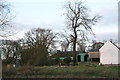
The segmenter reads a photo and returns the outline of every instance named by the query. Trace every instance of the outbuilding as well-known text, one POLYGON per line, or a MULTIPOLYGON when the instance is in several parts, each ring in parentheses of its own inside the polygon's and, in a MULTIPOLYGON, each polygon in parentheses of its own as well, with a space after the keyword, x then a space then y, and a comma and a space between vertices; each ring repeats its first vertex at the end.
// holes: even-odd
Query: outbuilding
POLYGON ((80 62, 85 62, 89 61, 89 58, 87 53, 79 52, 81 53, 78 53, 76 57, 77 57, 77 61, 80 62))

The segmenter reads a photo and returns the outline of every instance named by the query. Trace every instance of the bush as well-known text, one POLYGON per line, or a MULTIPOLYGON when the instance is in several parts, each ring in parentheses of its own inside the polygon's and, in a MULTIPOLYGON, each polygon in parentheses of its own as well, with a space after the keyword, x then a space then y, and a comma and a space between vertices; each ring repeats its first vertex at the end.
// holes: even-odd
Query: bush
POLYGON ((47 65, 54 65, 55 64, 55 60, 50 58, 48 59, 47 60, 46 66, 47 65))
POLYGON ((55 59, 49 58, 46 63, 46 65, 60 65, 61 61, 60 58, 53 58, 55 59))
POLYGON ((3 64, 13 64, 13 58, 10 57, 2 61, 3 64))
POLYGON ((55 58, 55 64, 58 65, 59 65, 61 61, 60 58, 55 58))
POLYGON ((69 65, 71 61, 72 61, 70 57, 67 57, 63 60, 66 65, 69 65))

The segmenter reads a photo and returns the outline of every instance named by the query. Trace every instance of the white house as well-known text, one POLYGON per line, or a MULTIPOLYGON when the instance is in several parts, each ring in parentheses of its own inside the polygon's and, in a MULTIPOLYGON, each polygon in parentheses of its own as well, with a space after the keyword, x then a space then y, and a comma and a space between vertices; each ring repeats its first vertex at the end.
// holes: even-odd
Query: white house
POLYGON ((108 41, 100 48, 99 53, 100 51, 100 63, 104 64, 102 65, 109 64, 120 64, 120 50, 115 44, 110 41, 108 41))

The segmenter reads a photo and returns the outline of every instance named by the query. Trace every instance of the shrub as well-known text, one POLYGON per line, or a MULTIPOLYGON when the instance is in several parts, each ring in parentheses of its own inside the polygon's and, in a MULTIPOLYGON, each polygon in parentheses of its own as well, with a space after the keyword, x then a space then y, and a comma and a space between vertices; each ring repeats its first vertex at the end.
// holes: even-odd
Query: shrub
POLYGON ((48 59, 47 60, 46 66, 47 65, 54 65, 55 64, 55 60, 50 58, 48 59))
POLYGON ((59 57, 53 59, 51 58, 47 59, 46 65, 60 65, 61 61, 59 57))
POLYGON ((58 65, 59 65, 61 61, 60 58, 55 58, 55 64, 58 65))
POLYGON ((71 61, 72 61, 70 57, 67 57, 63 60, 66 65, 69 65, 71 61))
POLYGON ((13 64, 13 58, 10 57, 2 61, 3 64, 13 64))

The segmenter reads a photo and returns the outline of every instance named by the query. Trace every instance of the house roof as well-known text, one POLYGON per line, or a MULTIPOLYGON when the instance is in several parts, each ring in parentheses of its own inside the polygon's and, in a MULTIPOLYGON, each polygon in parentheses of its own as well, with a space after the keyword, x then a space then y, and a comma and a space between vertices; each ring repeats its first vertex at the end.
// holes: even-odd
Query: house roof
POLYGON ((98 52, 100 48, 105 44, 101 42, 97 42, 92 45, 92 49, 88 51, 91 52, 98 52))
POLYGON ((105 44, 101 42, 97 42, 92 45, 93 46, 99 44, 100 44, 104 45, 105 44))
POLYGON ((120 47, 119 47, 114 43, 111 41, 110 42, 120 50, 120 47))
POLYGON ((92 49, 88 52, 98 52, 100 50, 98 49, 92 49))
MULTIPOLYGON (((119 47, 114 43, 111 41, 107 41, 105 44, 109 42, 113 44, 114 46, 120 50, 120 47, 119 47)), ((102 48, 101 46, 100 50, 102 48)))

